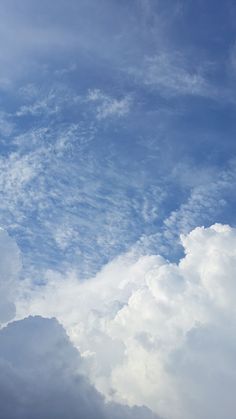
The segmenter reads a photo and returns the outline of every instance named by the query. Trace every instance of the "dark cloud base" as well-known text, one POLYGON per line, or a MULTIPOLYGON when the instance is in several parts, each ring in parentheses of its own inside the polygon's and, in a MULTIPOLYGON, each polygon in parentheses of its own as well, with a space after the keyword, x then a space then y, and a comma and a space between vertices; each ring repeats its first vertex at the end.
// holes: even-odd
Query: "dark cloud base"
POLYGON ((103 398, 90 384, 82 374, 82 363, 79 353, 71 344, 62 326, 54 319, 47 319, 37 316, 14 322, 0 331, 0 419, 109 419, 152 419, 157 418, 148 409, 139 407, 131 408, 112 403, 106 404, 103 398))

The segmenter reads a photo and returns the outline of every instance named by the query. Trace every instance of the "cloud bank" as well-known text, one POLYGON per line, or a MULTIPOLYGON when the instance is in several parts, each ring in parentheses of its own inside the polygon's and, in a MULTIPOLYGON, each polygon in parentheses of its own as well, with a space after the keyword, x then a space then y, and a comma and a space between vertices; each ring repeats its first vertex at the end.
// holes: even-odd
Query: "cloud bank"
POLYGON ((121 256, 106 266, 93 278, 84 282, 79 282, 74 274, 68 274, 67 279, 52 271, 47 273, 47 283, 45 287, 34 288, 28 293, 28 297, 18 301, 18 318, 30 314, 40 314, 46 316, 55 316, 63 324, 73 343, 79 349, 90 378, 97 388, 110 400, 135 405, 146 405, 159 415, 172 419, 219 419, 223 417, 233 418, 235 410, 234 388, 236 384, 235 357, 236 341, 234 337, 236 322, 235 308, 236 276, 236 230, 226 225, 216 224, 209 228, 198 227, 187 235, 181 237, 185 252, 184 258, 177 264, 171 263, 159 256, 146 256, 138 258, 131 253, 121 256))

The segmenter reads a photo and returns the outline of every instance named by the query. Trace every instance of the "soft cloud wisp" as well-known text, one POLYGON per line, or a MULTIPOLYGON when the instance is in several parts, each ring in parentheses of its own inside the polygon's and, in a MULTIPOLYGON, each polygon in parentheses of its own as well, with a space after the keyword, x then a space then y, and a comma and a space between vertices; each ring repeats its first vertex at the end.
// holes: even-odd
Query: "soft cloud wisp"
POLYGON ((11 320, 15 315, 15 308, 14 301, 17 284, 18 275, 21 269, 21 264, 20 253, 18 248, 14 240, 2 229, 0 229, 0 326, 5 323, 11 320))

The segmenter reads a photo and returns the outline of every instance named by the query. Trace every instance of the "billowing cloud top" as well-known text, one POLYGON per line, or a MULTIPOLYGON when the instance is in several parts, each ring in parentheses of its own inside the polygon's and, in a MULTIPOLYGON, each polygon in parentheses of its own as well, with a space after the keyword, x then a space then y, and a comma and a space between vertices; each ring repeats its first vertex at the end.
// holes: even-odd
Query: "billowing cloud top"
POLYGON ((110 400, 114 400, 132 405, 145 405, 161 416, 173 419, 221 418, 224 413, 228 418, 233 418, 235 407, 234 389, 236 382, 234 371, 235 340, 233 331, 236 325, 235 307, 236 230, 224 225, 216 224, 209 228, 199 227, 181 238, 185 251, 185 257, 177 264, 170 263, 159 256, 146 256, 135 259, 134 254, 123 255, 106 266, 93 278, 82 283, 69 274, 67 278, 61 278, 51 272, 46 286, 35 288, 26 299, 18 302, 18 316, 24 316, 31 313, 57 317, 64 326, 75 346, 80 350, 84 364, 93 383, 110 400))

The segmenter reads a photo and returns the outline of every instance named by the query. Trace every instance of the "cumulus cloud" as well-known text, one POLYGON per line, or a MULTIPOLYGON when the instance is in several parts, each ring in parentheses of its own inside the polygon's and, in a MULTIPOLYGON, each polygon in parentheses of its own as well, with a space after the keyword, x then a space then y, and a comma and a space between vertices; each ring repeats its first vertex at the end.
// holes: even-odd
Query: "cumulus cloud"
POLYGON ((235 343, 234 332, 236 324, 235 307, 236 277, 236 230, 224 225, 216 224, 209 228, 199 227, 181 238, 185 251, 185 257, 177 264, 170 263, 159 256, 137 257, 131 253, 121 256, 106 266, 93 279, 80 283, 74 274, 65 278, 52 272, 48 273, 47 286, 31 291, 26 299, 18 302, 18 317, 31 313, 57 317, 64 326, 74 344, 80 351, 90 377, 97 388, 105 394, 108 399, 132 405, 146 405, 161 416, 173 419, 219 419, 223 416, 233 419, 236 406, 233 391, 236 384, 235 363, 235 343))
POLYGON ((5 323, 13 318, 15 314, 14 296, 16 288, 16 284, 17 278, 21 268, 20 252, 14 240, 2 229, 0 229, 0 324, 5 323))
POLYGON ((78 352, 70 342, 65 332, 55 319, 44 319, 40 317, 30 317, 21 321, 12 323, 0 331, 0 390, 1 418, 8 419, 51 419, 55 418, 60 419, 68 417, 72 419, 106 419, 110 418, 119 419, 154 419, 154 415, 145 408, 130 408, 114 404, 105 404, 102 397, 89 383, 83 374, 82 362, 78 352))

